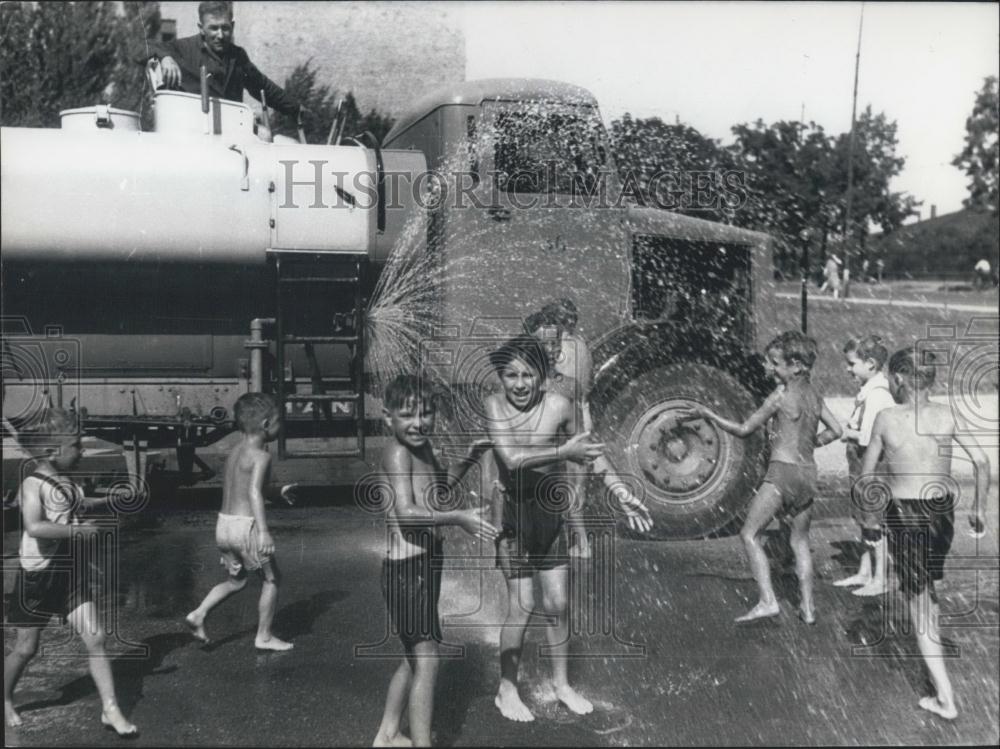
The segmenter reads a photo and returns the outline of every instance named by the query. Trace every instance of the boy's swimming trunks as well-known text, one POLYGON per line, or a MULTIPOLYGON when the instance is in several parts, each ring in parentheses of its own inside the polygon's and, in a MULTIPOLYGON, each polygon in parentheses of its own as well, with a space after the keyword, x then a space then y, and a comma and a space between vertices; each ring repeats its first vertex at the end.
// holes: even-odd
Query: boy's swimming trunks
POLYGON ((72 544, 67 539, 57 550, 48 566, 38 570, 18 569, 13 592, 9 600, 7 623, 17 627, 44 627, 54 615, 64 622, 68 614, 83 604, 94 600, 96 587, 100 584, 99 575, 83 553, 70 553, 72 544))
POLYGON ((781 498, 785 514, 792 516, 797 515, 812 505, 817 481, 817 470, 815 464, 796 464, 777 461, 771 461, 763 482, 772 484, 778 491, 781 498))
POLYGON ((514 480, 512 489, 505 494, 500 537, 497 543, 497 564, 507 578, 530 576, 534 571, 551 569, 568 563, 566 541, 563 529, 563 516, 568 509, 573 485, 566 474, 549 474, 536 481, 514 480))
POLYGON ((384 558, 382 574, 382 589, 393 632, 397 633, 408 654, 418 642, 442 640, 438 610, 442 569, 442 542, 436 538, 430 552, 400 559, 384 558))
POLYGON ((950 494, 942 497, 929 499, 893 499, 886 512, 885 523, 889 553, 892 558, 904 597, 911 598, 929 588, 932 601, 938 601, 932 582, 943 579, 943 568, 954 537, 954 497, 950 494))
POLYGON ((243 570, 252 571, 258 569, 271 558, 262 554, 255 528, 255 519, 251 516, 239 516, 219 513, 216 528, 216 543, 221 555, 220 562, 232 576, 237 576, 243 570))

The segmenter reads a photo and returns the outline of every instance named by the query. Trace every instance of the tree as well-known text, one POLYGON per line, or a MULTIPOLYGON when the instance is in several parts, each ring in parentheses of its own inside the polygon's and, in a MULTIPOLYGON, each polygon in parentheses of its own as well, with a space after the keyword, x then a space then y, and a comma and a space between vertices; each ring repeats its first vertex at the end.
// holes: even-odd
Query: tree
POLYGON ((133 52, 138 27, 142 43, 159 28, 158 3, 126 2, 122 4, 111 2, 13 3, 0 4, 0 25, 3 31, 0 43, 0 122, 8 126, 58 127, 60 110, 104 103, 126 109, 139 109, 145 85, 141 67, 136 65, 133 52))
POLYGON ((998 108, 998 77, 990 76, 985 79, 982 89, 977 93, 972 113, 966 120, 965 149, 952 160, 953 165, 965 171, 969 179, 969 197, 962 201, 966 207, 981 211, 990 211, 995 215, 998 211, 998 172, 1000 168, 1000 153, 998 149, 998 134, 1000 130, 1000 112, 998 108))
MULTIPOLYGON (((312 67, 311 60, 297 66, 287 78, 283 87, 286 92, 305 105, 307 109, 303 116, 303 128, 308 144, 326 144, 331 127, 337 115, 338 94, 328 85, 318 83, 319 71, 312 67)), ((393 119, 373 109, 362 116, 352 92, 344 95, 341 115, 344 119, 343 137, 360 136, 367 131, 380 143, 392 127, 393 119)), ((271 125, 274 132, 298 138, 297 117, 275 112, 271 117, 271 125)))

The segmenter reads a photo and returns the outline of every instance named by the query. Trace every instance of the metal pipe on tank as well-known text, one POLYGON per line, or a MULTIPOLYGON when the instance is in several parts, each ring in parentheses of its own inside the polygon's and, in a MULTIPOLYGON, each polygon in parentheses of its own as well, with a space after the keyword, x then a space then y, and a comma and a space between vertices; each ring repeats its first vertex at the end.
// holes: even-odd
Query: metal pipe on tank
POLYGON ((263 352, 269 346, 263 335, 263 329, 265 325, 272 325, 276 321, 272 318, 254 318, 250 324, 250 338, 245 344, 245 348, 250 349, 250 392, 263 392, 264 384, 263 359, 263 352))

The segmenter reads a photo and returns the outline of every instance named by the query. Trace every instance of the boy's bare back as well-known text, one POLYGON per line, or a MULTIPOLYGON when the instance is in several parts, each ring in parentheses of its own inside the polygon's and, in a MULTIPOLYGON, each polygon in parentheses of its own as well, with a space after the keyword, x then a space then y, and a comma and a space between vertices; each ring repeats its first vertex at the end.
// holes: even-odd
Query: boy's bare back
POLYGON ((911 403, 883 410, 877 417, 873 430, 873 442, 877 442, 876 449, 882 449, 889 475, 888 479, 893 496, 899 498, 922 498, 932 476, 950 476, 951 464, 950 451, 941 449, 949 446, 955 434, 955 423, 950 407, 926 401, 915 405, 911 403))
POLYGON ((772 460, 796 464, 808 464, 813 462, 813 455, 818 424, 825 407, 821 397, 808 381, 797 381, 775 391, 770 397, 776 399, 775 427, 773 431, 772 460))
POLYGON ((245 438, 232 451, 226 460, 221 512, 228 515, 253 516, 251 497, 253 490, 263 494, 270 463, 270 456, 268 452, 249 444, 245 438))

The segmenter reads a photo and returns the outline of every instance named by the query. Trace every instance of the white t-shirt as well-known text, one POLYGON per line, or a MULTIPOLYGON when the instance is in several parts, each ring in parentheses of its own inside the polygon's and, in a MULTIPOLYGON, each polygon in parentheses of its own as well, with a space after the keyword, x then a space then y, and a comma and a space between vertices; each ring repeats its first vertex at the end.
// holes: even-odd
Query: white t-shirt
MULTIPOLYGON (((81 488, 71 480, 60 476, 44 476, 40 474, 31 474, 24 479, 19 490, 20 507, 24 507, 25 495, 30 492, 37 494, 43 511, 43 520, 62 525, 69 525, 75 522, 75 511, 80 505, 83 494, 81 488)), ((29 571, 46 569, 65 540, 61 539, 36 538, 23 531, 19 555, 22 568, 29 571)))
POLYGON ((860 432, 858 444, 862 447, 866 447, 870 443, 872 430, 876 416, 881 411, 896 405, 889 389, 889 383, 884 373, 879 372, 862 385, 855 399, 854 409, 848 423, 849 428, 860 432))

